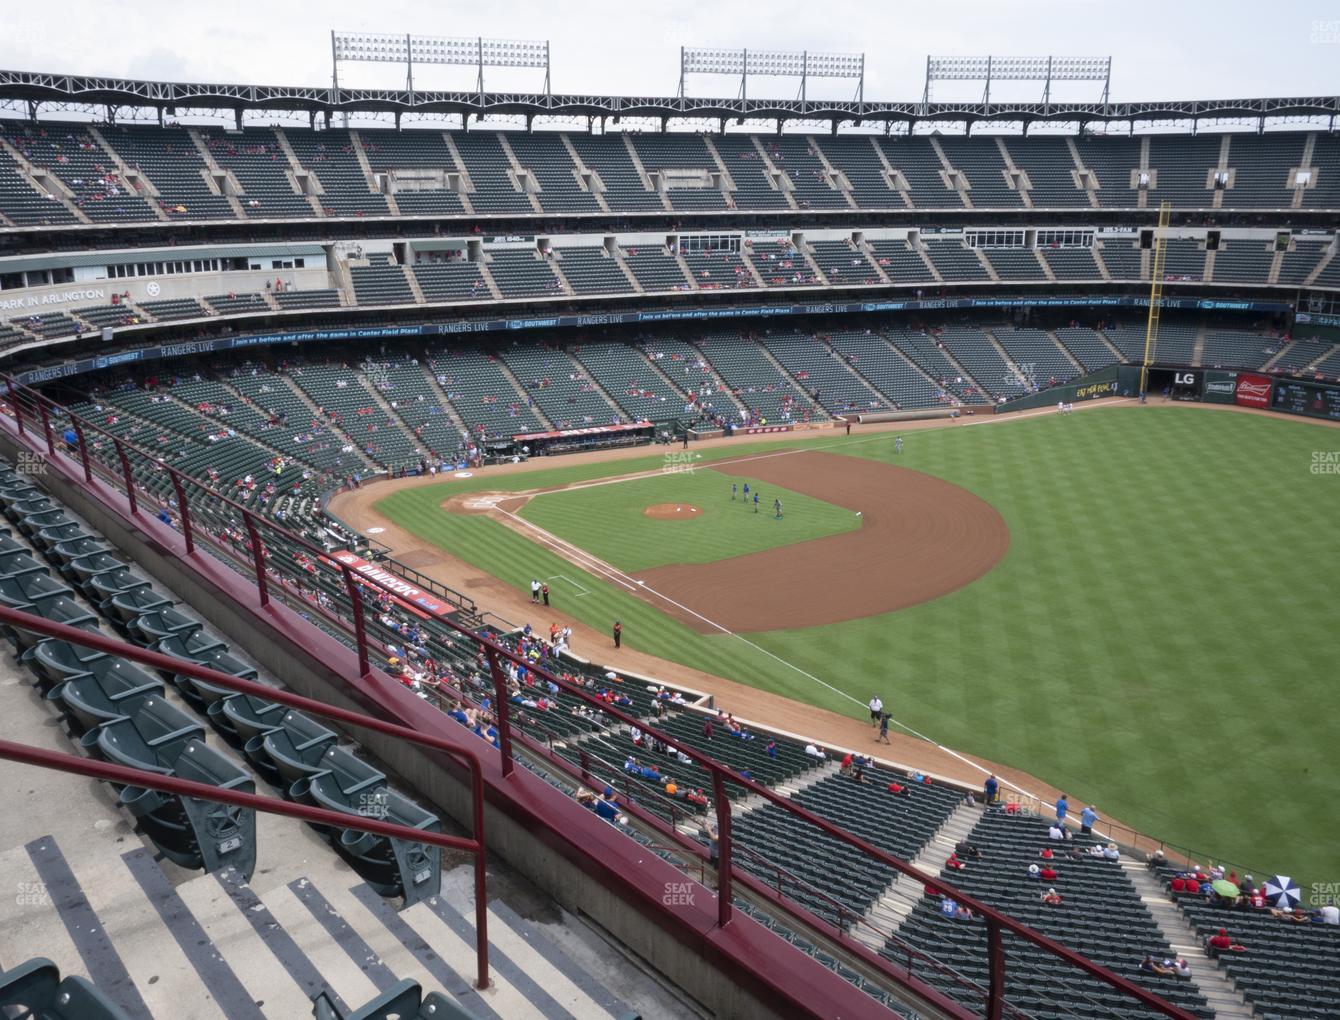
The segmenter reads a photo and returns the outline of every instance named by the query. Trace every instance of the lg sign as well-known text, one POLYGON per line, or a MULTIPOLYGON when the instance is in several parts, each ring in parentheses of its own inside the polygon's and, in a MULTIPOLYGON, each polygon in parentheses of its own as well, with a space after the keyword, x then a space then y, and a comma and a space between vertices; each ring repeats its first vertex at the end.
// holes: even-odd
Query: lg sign
POLYGON ((1174 379, 1174 384, 1180 386, 1194 386, 1196 383, 1196 375, 1192 372, 1176 372, 1174 379))

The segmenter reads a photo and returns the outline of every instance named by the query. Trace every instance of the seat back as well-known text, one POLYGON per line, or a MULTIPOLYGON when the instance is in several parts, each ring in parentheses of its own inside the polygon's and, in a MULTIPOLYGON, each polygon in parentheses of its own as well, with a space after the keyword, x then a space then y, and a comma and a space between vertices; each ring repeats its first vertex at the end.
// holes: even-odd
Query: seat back
POLYGON ((162 698, 151 698, 141 705, 138 712, 130 718, 132 725, 139 736, 153 752, 158 763, 165 768, 173 769, 190 740, 204 740, 205 730, 195 719, 162 698))
MULTIPOLYGON (((182 802, 194 833, 205 872, 213 872, 231 866, 247 881, 253 876, 256 860, 256 819, 254 810, 183 796, 182 802)), ((255 793, 255 782, 249 774, 229 758, 199 741, 191 741, 176 762, 175 772, 179 778, 248 793, 255 793)))

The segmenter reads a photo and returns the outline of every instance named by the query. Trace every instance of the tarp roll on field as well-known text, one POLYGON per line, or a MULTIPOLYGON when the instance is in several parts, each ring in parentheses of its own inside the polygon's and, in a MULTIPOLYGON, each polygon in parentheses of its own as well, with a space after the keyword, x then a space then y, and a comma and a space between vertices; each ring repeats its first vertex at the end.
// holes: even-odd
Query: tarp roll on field
POLYGON ((946 418, 959 416, 959 409, 953 408, 930 408, 926 409, 907 411, 888 411, 859 414, 855 416, 855 421, 862 424, 871 423, 905 421, 946 418))

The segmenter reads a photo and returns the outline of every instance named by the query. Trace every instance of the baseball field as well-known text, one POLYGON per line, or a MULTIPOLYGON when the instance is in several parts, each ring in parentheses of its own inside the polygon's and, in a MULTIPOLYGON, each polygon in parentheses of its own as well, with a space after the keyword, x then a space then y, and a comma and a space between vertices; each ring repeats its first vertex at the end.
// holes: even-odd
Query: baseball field
POLYGON ((889 433, 834 435, 779 444, 728 443, 697 454, 658 455, 456 480, 394 491, 376 506, 393 523, 520 591, 545 578, 561 610, 602 633, 621 619, 625 643, 639 651, 851 716, 863 716, 866 699, 878 692, 898 723, 955 749, 1020 768, 1150 835, 1216 853, 1247 870, 1287 873, 1306 881, 1336 881, 1340 866, 1327 808, 1340 761, 1334 718, 1335 579, 1340 576, 1340 476, 1313 473, 1314 453, 1340 449, 1340 432, 1310 423, 1201 409, 1118 407, 908 433, 899 454, 889 433))

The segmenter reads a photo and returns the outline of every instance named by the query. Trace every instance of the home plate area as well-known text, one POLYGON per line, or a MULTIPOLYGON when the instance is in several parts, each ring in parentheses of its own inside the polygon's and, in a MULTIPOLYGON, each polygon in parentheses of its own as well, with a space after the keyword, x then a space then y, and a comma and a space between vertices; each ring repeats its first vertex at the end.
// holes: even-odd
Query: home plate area
POLYGON ((701 516, 701 509, 691 504, 675 503, 660 503, 647 506, 643 511, 644 516, 658 520, 691 520, 701 516))

